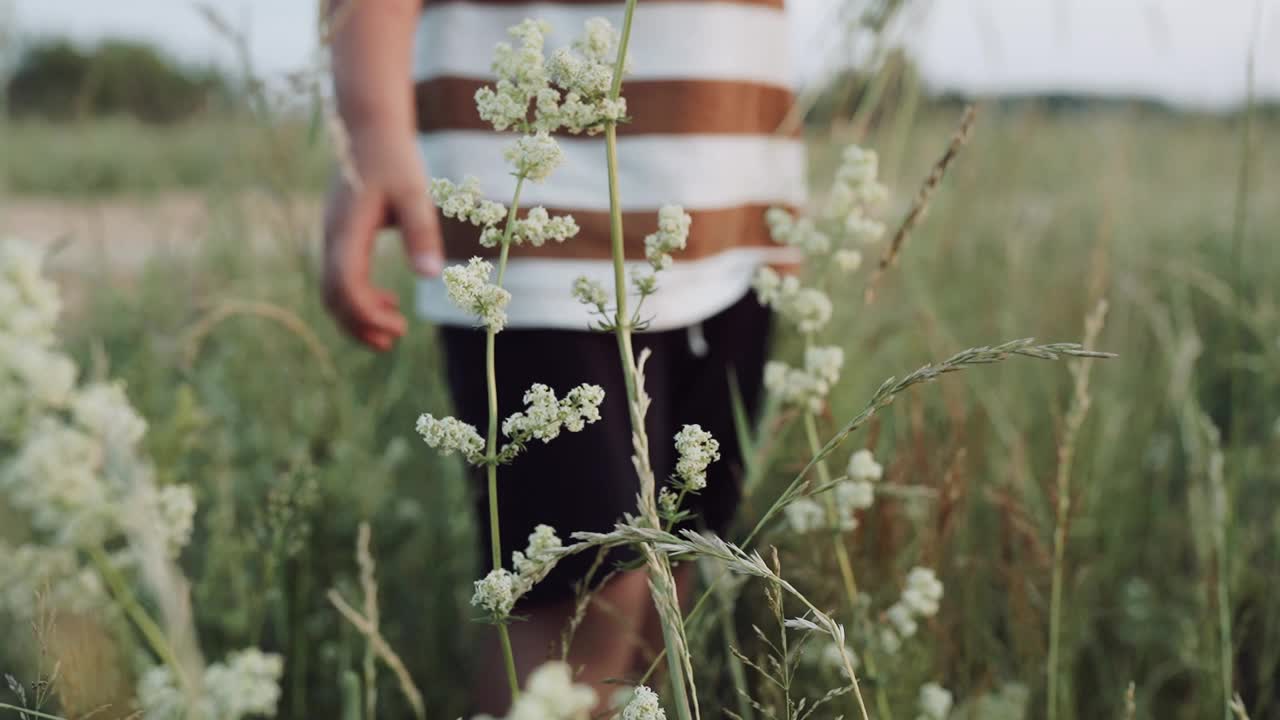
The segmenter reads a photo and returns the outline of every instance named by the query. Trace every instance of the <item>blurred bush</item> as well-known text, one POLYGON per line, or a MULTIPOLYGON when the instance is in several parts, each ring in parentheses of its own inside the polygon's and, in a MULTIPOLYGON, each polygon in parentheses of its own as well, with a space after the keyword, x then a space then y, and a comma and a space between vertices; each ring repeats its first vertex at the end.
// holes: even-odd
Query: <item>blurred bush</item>
POLYGON ((146 44, 121 40, 106 41, 91 50, 85 50, 63 39, 44 39, 33 42, 21 54, 5 89, 7 110, 11 117, 63 121, 125 114, 147 123, 163 124, 174 123, 223 104, 231 96, 231 84, 216 69, 185 67, 146 44))

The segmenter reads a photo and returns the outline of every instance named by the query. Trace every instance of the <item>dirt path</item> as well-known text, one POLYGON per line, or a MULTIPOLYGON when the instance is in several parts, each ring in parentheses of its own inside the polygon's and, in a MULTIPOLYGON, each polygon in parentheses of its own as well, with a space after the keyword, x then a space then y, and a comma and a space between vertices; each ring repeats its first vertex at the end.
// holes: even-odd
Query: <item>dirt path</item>
POLYGON ((319 235, 320 201, 312 196, 276 199, 255 193, 231 197, 216 197, 198 193, 174 192, 155 195, 83 200, 40 197, 0 197, 0 236, 14 236, 38 242, 57 243, 60 247, 50 264, 54 272, 131 273, 156 254, 189 254, 202 242, 212 239, 243 243, 248 250, 291 237, 296 242, 313 242, 319 235))

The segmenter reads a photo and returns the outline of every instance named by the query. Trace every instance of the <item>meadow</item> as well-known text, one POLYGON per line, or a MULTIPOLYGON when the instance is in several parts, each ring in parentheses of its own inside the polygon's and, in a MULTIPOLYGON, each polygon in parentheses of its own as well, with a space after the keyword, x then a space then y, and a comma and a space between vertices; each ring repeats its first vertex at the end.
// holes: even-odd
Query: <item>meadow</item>
MULTIPOLYGON (((1092 346, 1120 356, 1094 366, 1082 394, 1065 364, 1015 361, 967 370, 907 391, 850 439, 845 449, 871 448, 884 467, 885 494, 844 539, 865 596, 878 608, 893 601, 908 568, 932 566, 946 587, 940 610, 893 662, 862 679, 900 717, 915 717, 916 689, 933 680, 955 693, 955 718, 1044 718, 1052 574, 1061 569, 1060 718, 1206 718, 1224 715, 1224 695, 1240 692, 1252 718, 1280 718, 1280 305, 1273 278, 1280 277, 1280 118, 1259 115, 1246 137, 1243 115, 1185 115, 1122 107, 1060 112, 1029 102, 981 107, 973 133, 870 304, 859 281, 836 287, 832 336, 845 349, 845 370, 820 422, 825 437, 857 413, 883 381, 967 348, 1021 338, 1077 342, 1101 300, 1109 310, 1092 346), (1066 518, 1064 553, 1054 562, 1058 517, 1066 518)), ((432 719, 465 713, 465 678, 475 626, 468 601, 479 564, 461 465, 426 450, 412 431, 419 412, 449 413, 431 327, 419 323, 392 353, 371 355, 342 337, 323 311, 317 277, 318 196, 330 166, 325 137, 302 122, 260 116, 256 121, 195 123, 161 133, 124 121, 62 127, 2 126, 0 232, 58 245, 51 266, 67 298, 61 338, 90 377, 120 377, 150 428, 143 441, 160 483, 189 482, 201 510, 182 558, 202 647, 211 658, 250 644, 287 657, 279 718, 352 717, 351 692, 365 660, 366 641, 336 613, 325 593, 361 596, 355 542, 361 523, 370 523, 383 633, 421 689, 432 719), (73 220, 127 205, 143 228, 177 198, 200 207, 198 221, 122 234, 101 223, 90 239, 73 220), (55 215, 36 232, 15 223, 35 206, 55 215)), ((127 717, 135 652, 90 617, 46 613, 0 565, 0 669, 28 682, 58 666, 56 712, 74 717, 127 717)), ((688 628, 705 713, 769 717, 741 701, 739 689, 776 708, 778 685, 756 673, 778 628, 764 589, 748 584, 688 628)), ((810 128, 812 178, 820 195, 845 142, 876 148, 892 198, 886 220, 893 229, 951 136, 959 109, 925 104, 886 114, 868 127, 810 128)), ((735 540, 741 540, 809 457, 801 424, 777 412, 765 419, 735 540)), ((776 547, 783 573, 821 607, 838 609, 842 595, 833 557, 775 528, 759 544, 776 547)), ((818 698, 840 680, 838 670, 803 661, 792 692, 818 698)), ((389 237, 377 272, 410 303, 411 277, 389 237)), ((411 716, 392 673, 381 673, 378 718, 411 716)), ((0 506, 0 541, 23 541, 24 518, 0 506)), ((814 717, 856 716, 843 696, 814 717)), ((791 352, 799 340, 783 332, 778 352, 791 352)))

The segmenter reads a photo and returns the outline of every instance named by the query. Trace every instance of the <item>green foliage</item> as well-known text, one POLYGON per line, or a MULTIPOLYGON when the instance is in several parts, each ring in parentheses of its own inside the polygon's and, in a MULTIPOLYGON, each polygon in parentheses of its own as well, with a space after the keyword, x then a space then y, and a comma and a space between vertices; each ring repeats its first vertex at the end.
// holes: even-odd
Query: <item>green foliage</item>
MULTIPOLYGON (((1241 261, 1230 249, 1239 121, 1119 111, 1062 117, 1024 108, 990 109, 871 307, 863 306, 859 279, 839 295, 834 326, 849 358, 824 435, 858 411, 883 380, 973 345, 1031 334, 1046 341, 1079 339, 1083 317, 1103 295, 1113 308, 1098 346, 1121 355, 1093 369, 1093 408, 1076 446, 1065 588, 1063 718, 1123 717, 1126 686, 1133 680, 1138 718, 1203 718, 1218 714, 1215 578, 1225 571, 1235 621, 1235 679, 1255 718, 1275 717, 1280 658, 1280 521, 1275 502, 1280 453, 1275 433, 1280 411, 1280 305, 1272 288, 1280 259, 1271 249, 1280 221, 1272 169, 1280 165, 1274 120, 1260 126, 1255 181, 1241 261), (1203 446, 1183 425, 1192 401, 1222 427, 1230 500, 1228 566, 1218 569, 1207 544, 1203 446)), ((100 356, 151 422, 148 446, 162 472, 197 486, 201 508, 195 541, 182 559, 208 654, 257 642, 288 656, 282 718, 304 718, 355 706, 363 643, 323 599, 330 586, 358 597, 352 540, 362 519, 373 525, 384 632, 422 688, 432 717, 455 717, 464 710, 473 545, 468 493, 460 468, 423 449, 411 432, 416 413, 448 411, 432 331, 417 324, 403 345, 387 356, 371 356, 340 337, 320 307, 313 246, 298 250, 281 230, 277 246, 247 253, 244 241, 255 229, 295 227, 270 209, 221 192, 210 195, 214 221, 190 238, 198 252, 156 259, 121 283, 94 267, 63 276, 84 300, 72 310, 68 339, 82 361, 100 356), (207 322, 229 300, 271 303, 319 339, 319 354, 295 331, 260 313, 240 312, 207 322)), ((1070 393, 1069 375, 1049 365, 1013 363, 974 370, 905 393, 846 448, 872 447, 886 466, 885 484, 927 488, 932 498, 880 497, 849 543, 860 586, 874 610, 892 603, 905 570, 918 563, 936 567, 947 588, 940 613, 864 689, 884 682, 897 717, 915 717, 916 689, 930 679, 956 690, 958 717, 1042 717, 1057 444, 1070 393)), ((731 646, 751 663, 766 664, 771 653, 752 625, 776 643, 777 612, 758 585, 729 593, 725 613, 708 613, 690 629, 704 709, 741 708, 735 684, 767 700, 770 681, 732 661, 731 646)), ((952 115, 888 115, 865 144, 881 149, 883 171, 901 210, 947 139, 952 115)), ((807 456, 799 427, 783 423, 761 437, 760 483, 747 499, 740 528, 750 528, 807 456)), ((841 606, 833 560, 808 541, 774 530, 761 543, 779 547, 783 574, 822 608, 841 606)), ((279 128, 251 128, 228 174, 285 173, 261 160, 279 128)), ((791 686, 795 697, 821 697, 839 678, 802 662, 791 686)), ((827 177, 843 138, 821 135, 811 141, 815 178, 827 177)), ((386 673, 379 694, 382 717, 410 717, 386 673)), ((407 300, 409 277, 390 252, 379 267, 407 300)), ((303 186, 309 160, 295 152, 284 178, 303 186)))
POLYGON ((107 41, 87 51, 63 39, 42 39, 28 46, 21 56, 4 92, 8 111, 12 117, 60 121, 119 115, 127 115, 146 123, 167 124, 186 119, 206 110, 228 95, 230 88, 225 78, 214 69, 182 67, 147 44, 121 40, 107 41))

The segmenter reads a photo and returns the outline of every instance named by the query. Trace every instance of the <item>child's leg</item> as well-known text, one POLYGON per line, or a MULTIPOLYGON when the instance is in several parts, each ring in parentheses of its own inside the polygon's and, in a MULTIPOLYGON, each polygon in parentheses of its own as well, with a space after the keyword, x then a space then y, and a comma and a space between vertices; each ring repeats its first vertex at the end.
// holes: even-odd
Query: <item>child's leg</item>
MULTIPOLYGON (((646 577, 642 569, 618 575, 597 592, 573 638, 567 661, 578 673, 575 682, 591 684, 597 693, 600 704, 597 710, 605 710, 613 692, 625 687, 624 680, 631 676, 633 659, 642 643, 646 610, 651 607, 646 577)), ((560 658, 563 634, 575 609, 575 599, 567 598, 523 610, 528 620, 512 623, 509 627, 519 676, 524 677, 546 660, 560 658)), ((500 716, 510 708, 510 700, 502 653, 495 633, 484 632, 483 648, 473 691, 473 703, 476 710, 500 716)))

